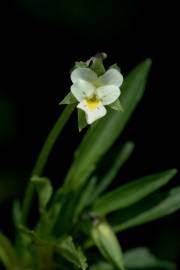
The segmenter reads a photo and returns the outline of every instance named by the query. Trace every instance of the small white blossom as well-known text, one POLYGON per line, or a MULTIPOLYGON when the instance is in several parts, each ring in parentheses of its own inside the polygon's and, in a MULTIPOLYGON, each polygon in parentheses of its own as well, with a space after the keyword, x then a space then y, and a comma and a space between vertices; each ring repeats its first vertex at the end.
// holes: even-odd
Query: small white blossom
POLYGON ((107 112, 105 106, 113 103, 118 99, 120 95, 120 91, 119 87, 120 87, 123 81, 123 77, 119 71, 113 68, 112 68, 105 72, 105 74, 99 77, 96 74, 96 73, 89 68, 76 68, 71 74, 71 79, 73 83, 71 87, 71 92, 78 102, 77 108, 78 108, 84 111, 86 115, 86 120, 88 124, 91 124, 98 119, 104 116, 107 112))

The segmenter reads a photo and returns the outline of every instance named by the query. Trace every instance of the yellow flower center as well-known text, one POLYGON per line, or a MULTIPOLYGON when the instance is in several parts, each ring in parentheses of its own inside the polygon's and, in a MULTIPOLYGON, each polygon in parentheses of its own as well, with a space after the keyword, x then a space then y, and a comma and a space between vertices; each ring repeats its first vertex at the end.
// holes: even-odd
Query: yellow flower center
POLYGON ((100 104, 100 100, 99 100, 95 97, 90 98, 92 99, 87 99, 86 102, 87 105, 90 110, 96 109, 99 104, 100 104))

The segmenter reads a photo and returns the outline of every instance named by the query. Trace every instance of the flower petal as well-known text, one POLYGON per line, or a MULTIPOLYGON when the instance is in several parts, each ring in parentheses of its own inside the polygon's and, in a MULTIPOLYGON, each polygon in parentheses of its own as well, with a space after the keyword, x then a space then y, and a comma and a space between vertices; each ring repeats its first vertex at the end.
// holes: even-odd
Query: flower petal
POLYGON ((80 79, 91 82, 92 81, 97 80, 97 76, 96 73, 89 68, 76 68, 71 74, 71 79, 73 83, 77 82, 80 79))
POLYGON ((96 89, 96 94, 98 98, 102 101, 103 105, 107 105, 113 103, 120 95, 120 90, 117 86, 111 85, 106 85, 108 86, 103 86, 96 89))
POLYGON ((104 117, 105 116, 107 111, 106 112, 106 108, 103 106, 102 102, 99 102, 98 106, 94 109, 89 109, 87 104, 85 100, 80 103, 79 103, 77 107, 82 110, 85 111, 86 116, 86 120, 88 124, 92 124, 92 123, 100 118, 104 117))
POLYGON ((121 73, 117 70, 113 68, 105 72, 106 73, 99 78, 102 84, 105 85, 113 85, 119 87, 121 86, 123 81, 123 77, 121 73))
POLYGON ((95 90, 94 86, 90 83, 84 80, 79 79, 79 80, 76 81, 71 87, 71 91, 73 95, 77 100, 81 102, 83 100, 86 98, 88 98, 92 96, 95 90))

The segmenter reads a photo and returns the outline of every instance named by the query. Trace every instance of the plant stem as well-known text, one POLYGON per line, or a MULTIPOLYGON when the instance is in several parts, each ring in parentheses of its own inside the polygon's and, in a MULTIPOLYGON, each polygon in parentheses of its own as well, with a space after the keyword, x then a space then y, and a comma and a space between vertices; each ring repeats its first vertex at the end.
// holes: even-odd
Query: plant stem
MULTIPOLYGON (((33 170, 31 176, 35 176, 33 175, 39 176, 41 175, 44 169, 51 151, 54 145, 62 130, 72 113, 75 107, 75 105, 67 105, 66 107, 56 122, 49 134, 41 150, 33 170)), ((29 181, 25 195, 22 208, 22 221, 21 219, 22 225, 26 223, 30 208, 33 196, 34 190, 34 189, 33 185, 31 181, 29 181)))

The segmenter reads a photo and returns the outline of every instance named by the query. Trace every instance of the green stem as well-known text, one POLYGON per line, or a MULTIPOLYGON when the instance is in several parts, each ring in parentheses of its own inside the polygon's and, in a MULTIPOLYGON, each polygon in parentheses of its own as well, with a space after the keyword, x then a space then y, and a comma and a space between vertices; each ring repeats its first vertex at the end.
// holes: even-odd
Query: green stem
MULTIPOLYGON (((67 105, 66 107, 60 116, 52 129, 49 134, 43 146, 39 155, 31 176, 35 175, 40 176, 42 173, 44 169, 48 159, 50 153, 54 145, 62 130, 72 113, 75 107, 75 105, 67 105)), ((22 212, 22 224, 26 223, 31 204, 33 196, 34 190, 34 189, 33 185, 31 181, 29 181, 25 195, 23 203, 22 212)))

